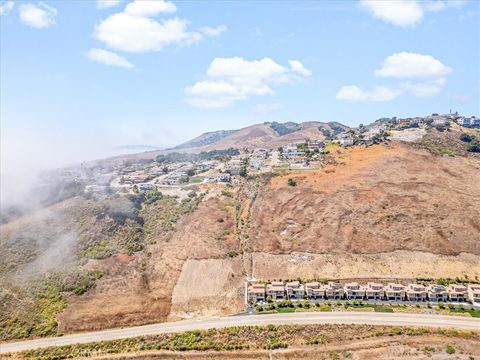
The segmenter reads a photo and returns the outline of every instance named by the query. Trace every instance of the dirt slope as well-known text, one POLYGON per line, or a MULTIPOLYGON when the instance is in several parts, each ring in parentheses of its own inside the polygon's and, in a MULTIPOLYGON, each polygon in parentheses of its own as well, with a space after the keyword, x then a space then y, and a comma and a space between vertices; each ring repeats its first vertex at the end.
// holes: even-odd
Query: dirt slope
POLYGON ((250 234, 252 251, 278 254, 296 251, 318 253, 377 253, 398 250, 411 250, 450 255, 466 252, 480 255, 480 169, 478 159, 459 157, 442 157, 405 145, 396 144, 388 147, 376 146, 346 150, 336 156, 339 165, 330 166, 316 173, 274 177, 259 193, 252 209, 252 224, 250 234), (297 187, 286 185, 289 177, 297 179, 297 187))

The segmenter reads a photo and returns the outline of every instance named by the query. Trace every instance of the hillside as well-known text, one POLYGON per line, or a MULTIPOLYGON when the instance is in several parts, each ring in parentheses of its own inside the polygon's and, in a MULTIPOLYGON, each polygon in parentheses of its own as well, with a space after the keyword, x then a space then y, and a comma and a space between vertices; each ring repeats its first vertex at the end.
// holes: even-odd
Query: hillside
POLYGON ((205 133, 195 138, 170 149, 118 156, 113 158, 107 159, 110 162, 121 162, 127 160, 153 159, 159 155, 171 152, 197 152, 228 149, 233 148, 241 149, 248 148, 259 148, 276 149, 289 143, 303 141, 306 139, 313 139, 326 140, 328 136, 332 136, 349 128, 337 122, 321 123, 323 122, 310 121, 312 122, 294 123, 295 122, 280 123, 272 122, 252 125, 238 130, 224 130, 205 133))
POLYGON ((213 144, 235 133, 238 130, 219 130, 221 131, 208 132, 186 142, 176 146, 173 149, 179 150, 177 149, 193 148, 200 147, 208 145, 213 144))
POLYGON ((326 139, 325 130, 333 134, 341 130, 348 128, 338 123, 305 122, 297 124, 291 122, 282 124, 273 122, 253 125, 235 131, 227 136, 203 146, 192 146, 189 151, 206 151, 216 149, 226 149, 231 147, 238 148, 250 148, 257 147, 274 149, 292 142, 308 139, 326 139))
MULTIPOLYGON (((329 145, 326 166, 314 170, 259 174, 242 179, 238 185, 200 184, 184 199, 163 195, 148 203, 142 196, 112 196, 98 200, 79 195, 0 226, 2 254, 0 258, 0 339, 50 335, 65 332, 232 313, 242 310, 245 276, 261 279, 296 278, 350 278, 480 277, 480 189, 480 155, 464 151, 466 143, 456 141, 460 133, 454 129, 447 133, 431 130, 417 143, 410 144, 394 141, 386 144, 345 148, 329 145), (288 186, 288 178, 296 179, 296 186, 288 186)), ((318 123, 307 123, 298 130, 279 136, 274 129, 264 124, 242 129, 218 142, 230 147, 235 141, 247 142, 284 140, 318 132, 318 123)))

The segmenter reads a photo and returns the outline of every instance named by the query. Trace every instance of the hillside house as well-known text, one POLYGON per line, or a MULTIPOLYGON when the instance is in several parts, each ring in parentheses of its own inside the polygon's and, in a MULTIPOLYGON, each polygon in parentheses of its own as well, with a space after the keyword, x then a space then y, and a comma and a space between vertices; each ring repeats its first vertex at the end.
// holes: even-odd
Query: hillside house
POLYGON ((305 284, 305 288, 307 296, 310 299, 316 299, 323 298, 325 295, 323 287, 321 286, 319 282, 310 282, 305 284))
POLYGON ((305 294, 305 289, 303 284, 302 284, 298 281, 295 281, 291 282, 287 282, 285 286, 286 293, 288 298, 291 299, 303 299, 305 294))
POLYGON ((252 303, 256 303, 258 302, 265 301, 266 298, 265 293, 265 285, 260 283, 252 283, 248 288, 248 301, 252 303))
POLYGON ((351 282, 353 283, 349 283, 345 284, 344 289, 344 293, 347 299, 352 300, 359 300, 364 298, 366 292, 365 287, 360 285, 356 282, 351 282))
POLYGON ((311 151, 319 150, 324 148, 325 144, 320 140, 313 140, 307 142, 307 149, 311 151))
POLYGON ((447 290, 448 295, 450 300, 453 302, 465 302, 467 301, 468 293, 467 289, 464 285, 454 284, 450 284, 452 285, 448 285, 447 290))
POLYGON ((435 302, 444 302, 448 300, 447 292, 446 291, 446 287, 442 285, 441 285, 432 284, 427 287, 427 295, 429 300, 435 302))
POLYGON ((219 182, 227 183, 231 181, 231 175, 227 173, 221 173, 216 176, 216 181, 219 182))
POLYGON ((284 300, 285 298, 285 290, 284 283, 279 281, 275 281, 267 285, 266 289, 266 293, 267 297, 271 297, 274 300, 284 300))
POLYGON ((418 284, 409 284, 406 289, 406 296, 407 300, 411 301, 420 302, 426 301, 427 297, 427 292, 425 286, 418 284))
POLYGON ((371 282, 369 282, 366 287, 366 299, 369 300, 381 300, 384 298, 385 294, 384 288, 383 284, 371 282))
POLYGON ((323 287, 325 292, 325 295, 327 299, 333 299, 337 300, 342 298, 344 294, 344 291, 343 287, 340 283, 336 282, 328 282, 328 284, 323 287))
POLYGON ((468 295, 468 299, 473 303, 480 303, 480 284, 471 284, 467 286, 468 295))
POLYGON ((144 193, 153 190, 153 184, 149 183, 141 183, 137 184, 138 191, 141 193, 144 193))
POLYGON ((385 288, 385 295, 387 300, 394 301, 400 301, 405 299, 405 286, 400 284, 394 283, 388 283, 386 287, 385 288))

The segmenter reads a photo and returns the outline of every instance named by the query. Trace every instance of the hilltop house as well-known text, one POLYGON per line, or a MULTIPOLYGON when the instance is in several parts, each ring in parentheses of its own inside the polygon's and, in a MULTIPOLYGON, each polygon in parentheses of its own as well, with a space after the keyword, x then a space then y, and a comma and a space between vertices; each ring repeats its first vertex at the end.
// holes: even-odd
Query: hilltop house
POLYGON ((425 286, 418 284, 409 284, 406 289, 406 294, 407 300, 412 301, 420 302, 421 301, 425 301, 427 298, 427 292, 425 286))
POLYGON ((447 286, 447 291, 448 295, 451 301, 456 302, 465 302, 467 299, 467 289, 464 285, 452 284, 447 286))
POLYGON ((284 283, 280 281, 273 281, 272 283, 267 285, 266 290, 266 295, 274 300, 283 300, 285 297, 285 290, 284 283))
POLYGON ((370 282, 367 284, 366 291, 366 299, 369 300, 381 300, 384 298, 385 294, 384 288, 383 284, 370 282))
POLYGON ((357 282, 351 282, 353 283, 349 283, 345 284, 344 288, 344 292, 347 299, 355 300, 356 299, 363 299, 365 296, 366 291, 364 286, 360 286, 357 282))
POLYGON ((252 303, 256 303, 261 301, 265 301, 265 285, 260 283, 252 283, 248 288, 248 301, 252 303))
POLYGON ((298 281, 294 281, 292 282, 287 282, 285 286, 286 293, 288 298, 291 299, 303 299, 305 294, 305 289, 303 285, 298 281))
POLYGON ((467 290, 468 288, 468 296, 469 300, 473 303, 480 303, 480 284, 469 284, 467 290))
POLYGON ((385 293, 386 297, 387 300, 398 301, 404 300, 405 298, 405 286, 400 284, 392 283, 388 283, 385 289, 385 293))
POLYGON ((427 291, 428 299, 431 301, 438 302, 442 302, 447 301, 447 294, 445 286, 441 285, 432 284, 427 287, 427 291))
POLYGON ((325 295, 327 299, 340 299, 344 296, 344 291, 343 287, 340 283, 329 281, 328 284, 323 287, 325 292, 325 295))
POLYGON ((310 282, 305 284, 306 293, 308 298, 310 299, 314 299, 323 298, 325 294, 323 287, 321 286, 319 282, 310 282))
POLYGON ((470 117, 461 117, 457 119, 457 123, 462 126, 465 127, 480 127, 480 118, 477 118, 474 116, 470 117))

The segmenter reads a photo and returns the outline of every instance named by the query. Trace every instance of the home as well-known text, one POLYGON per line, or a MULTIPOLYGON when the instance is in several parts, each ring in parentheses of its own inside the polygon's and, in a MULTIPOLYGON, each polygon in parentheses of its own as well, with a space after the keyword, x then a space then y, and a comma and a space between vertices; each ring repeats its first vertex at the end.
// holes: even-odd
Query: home
POLYGON ((425 286, 418 284, 409 284, 406 289, 406 296, 408 301, 422 302, 426 300, 427 298, 427 292, 425 286))
POLYGON ((468 299, 473 303, 480 303, 480 284, 472 284, 468 285, 468 299))
POLYGON ((325 292, 325 295, 327 299, 340 299, 344 296, 344 291, 343 287, 340 283, 336 282, 328 282, 328 284, 323 287, 325 292))
POLYGON ((306 293, 308 298, 310 299, 314 299, 323 298, 325 294, 324 291, 323 287, 321 286, 319 282, 310 282, 305 284, 306 293))
POLYGON ((385 294, 384 288, 383 284, 371 282, 369 282, 366 287, 366 299, 369 300, 381 300, 384 298, 385 294))
POLYGON ((466 302, 467 298, 467 289, 464 285, 454 284, 450 284, 452 285, 448 285, 447 290, 448 295, 450 300, 453 302, 466 302))
POLYGON ((366 291, 364 286, 360 286, 357 282, 351 282, 353 283, 349 283, 345 284, 344 288, 344 292, 346 296, 347 299, 352 300, 359 299, 363 299, 365 296, 366 291))
POLYGON ((470 127, 472 125, 471 122, 470 118, 465 117, 461 117, 457 119, 457 123, 462 126, 465 127, 470 127))
POLYGON ((312 140, 307 142, 307 149, 311 151, 319 150, 323 148, 325 143, 319 140, 312 140))
POLYGON ((231 181, 231 175, 227 173, 221 173, 216 176, 216 181, 218 182, 222 182, 227 183, 231 181))
POLYGON ((298 281, 295 281, 291 282, 287 282, 285 286, 286 291, 288 299, 303 299, 305 294, 305 289, 303 285, 298 281))
POLYGON ((432 284, 427 287, 427 292, 428 298, 430 301, 437 302, 444 302, 448 300, 447 296, 446 287, 442 285, 432 284))
POLYGON ((141 183, 137 184, 138 191, 141 193, 144 193, 153 190, 153 184, 149 183, 141 183))
POLYGON ((400 301, 405 299, 405 286, 395 283, 388 283, 385 289, 385 293, 386 297, 387 300, 396 301, 400 301))
POLYGON ((260 283, 253 283, 249 285, 248 290, 248 301, 251 303, 256 303, 258 302, 265 301, 265 285, 260 283))
POLYGON ((285 290, 284 283, 280 281, 274 281, 266 286, 266 295, 274 300, 283 300, 285 297, 285 290))

